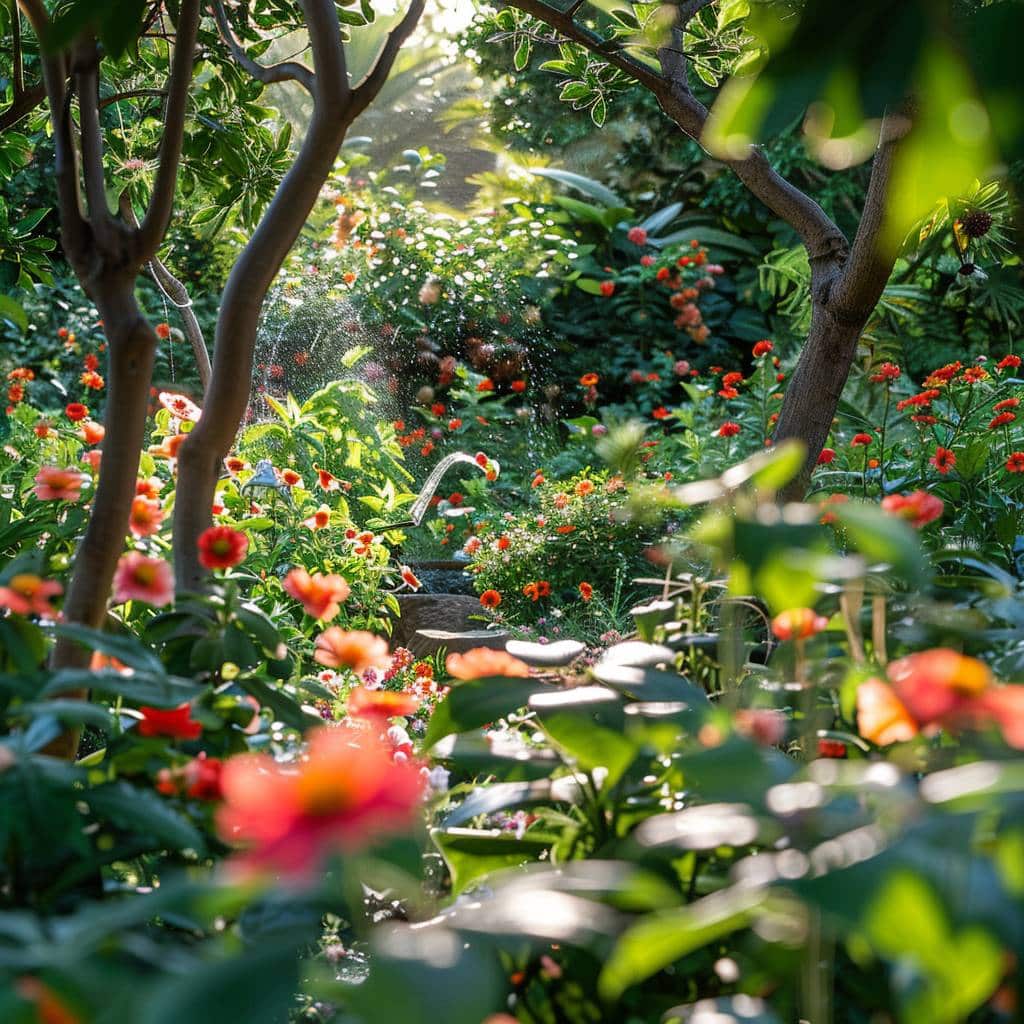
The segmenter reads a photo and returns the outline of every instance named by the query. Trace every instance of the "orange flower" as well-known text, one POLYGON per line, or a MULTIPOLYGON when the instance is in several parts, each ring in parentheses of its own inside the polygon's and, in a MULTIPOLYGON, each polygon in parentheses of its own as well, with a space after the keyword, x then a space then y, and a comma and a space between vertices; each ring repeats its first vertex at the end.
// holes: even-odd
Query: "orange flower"
POLYGON ((881 508, 885 511, 909 521, 914 527, 919 529, 941 516, 944 510, 944 504, 941 499, 923 490, 918 490, 908 495, 891 494, 882 499, 881 508))
POLYGON ((141 600, 155 607, 161 607, 170 603, 174 596, 174 584, 170 565, 162 559, 148 557, 137 551, 132 551, 121 558, 118 563, 113 583, 113 594, 116 604, 131 600, 141 600))
POLYGON ((555 526, 555 533, 575 533, 576 527, 569 523, 564 526, 555 526))
POLYGON ((505 652, 482 647, 470 649, 464 653, 453 653, 446 658, 446 670, 451 677, 462 680, 473 680, 492 677, 524 678, 529 676, 529 665, 505 652))
POLYGON ((802 640, 812 637, 826 628, 828 621, 825 617, 818 615, 813 609, 805 607, 785 610, 775 617, 772 622, 772 631, 777 638, 784 641, 795 639, 802 640))
POLYGON ((159 501, 149 499, 140 495, 134 498, 131 507, 129 522, 129 527, 132 534, 138 537, 150 536, 158 532, 165 515, 159 501))
POLYGON ((34 493, 42 500, 57 500, 76 501, 80 496, 82 484, 84 479, 81 473, 71 469, 65 469, 49 466, 44 466, 39 469, 34 479, 34 493))
POLYGON ((249 468, 249 464, 245 460, 235 456, 229 456, 224 459, 224 463, 226 468, 230 474, 235 475, 249 468))
POLYGON ((263 871, 280 872, 298 879, 312 879, 330 854, 363 848, 381 836, 411 829, 418 812, 423 785, 419 766, 412 761, 394 762, 391 750, 370 731, 349 726, 313 730, 305 759, 293 765, 280 764, 265 754, 243 754, 227 760, 219 779, 225 799, 216 816, 218 831, 225 841, 244 844, 247 850, 234 862, 243 872, 263 871))
POLYGON ((157 477, 151 477, 146 479, 142 478, 137 479, 136 484, 136 494, 151 499, 157 499, 163 486, 163 482, 157 477))
POLYGON ((961 708, 962 703, 983 693, 993 682, 991 670, 982 662, 947 648, 938 648, 907 656, 891 663, 888 668, 888 675, 899 697, 917 721, 923 723, 940 722, 961 708))
POLYGON ((302 479, 299 473, 291 469, 286 469, 281 472, 281 479, 284 484, 291 488, 302 484, 302 479))
POLYGON ((345 631, 335 625, 324 631, 317 639, 315 644, 314 659, 320 664, 330 668, 348 668, 358 675, 370 668, 387 668, 390 660, 387 641, 367 631, 345 631))
POLYGON ((315 619, 322 620, 333 619, 340 612, 340 604, 347 599, 351 591, 348 582, 340 575, 330 574, 311 573, 299 567, 291 569, 282 582, 283 589, 291 596, 300 602, 308 615, 315 619))
POLYGON ((156 457, 171 459, 176 459, 181 444, 187 439, 188 435, 184 433, 164 437, 160 445, 149 446, 148 453, 156 457))
POLYGON ((350 716, 385 719, 413 714, 419 706, 419 700, 415 695, 385 690, 372 690, 359 685, 349 692, 345 709, 350 716))
POLYGON ((407 565, 400 565, 400 573, 402 581, 413 590, 417 590, 421 589, 423 584, 407 565))
POLYGON ((919 731, 917 724, 890 685, 873 677, 860 684, 856 693, 858 730, 864 738, 879 746, 886 746, 893 743, 907 741, 915 737, 919 731))
POLYGON ((593 589, 592 585, 585 581, 580 583, 578 588, 581 598, 584 602, 589 602, 593 596, 593 589))
POLYGON ((246 555, 249 542, 246 535, 227 526, 213 526, 204 531, 198 539, 199 559, 203 566, 210 569, 224 569, 232 567, 242 562, 246 555))
POLYGON ((330 523, 331 510, 325 503, 320 506, 311 516, 303 521, 303 525, 314 531, 324 529, 328 527, 330 523))
POLYGON ((483 592, 480 596, 480 603, 483 607, 492 609, 498 607, 502 602, 501 594, 497 590, 489 589, 483 592))
POLYGON ((80 436, 87 444, 92 445, 100 443, 103 439, 105 435, 105 429, 103 425, 88 420, 83 422, 80 431, 80 436))
POLYGON ((317 474, 319 486, 326 491, 335 491, 340 489, 340 481, 332 474, 328 471, 315 466, 314 469, 317 474))
POLYGON ((80 377, 80 382, 84 387, 94 390, 102 390, 105 385, 104 379, 97 371, 84 371, 80 377))
POLYGON ((579 378, 580 385, 584 387, 593 387, 597 385, 600 379, 598 374, 591 372, 585 374, 579 378))
POLYGON ((594 491, 595 487, 592 481, 585 479, 577 482, 574 488, 574 492, 577 496, 586 497, 594 491))
POLYGON ((19 573, 10 578, 5 586, 0 586, 0 606, 8 609, 14 613, 22 615, 34 614, 46 618, 54 618, 55 612, 50 601, 64 591, 60 582, 44 580, 35 574, 27 573, 19 573))

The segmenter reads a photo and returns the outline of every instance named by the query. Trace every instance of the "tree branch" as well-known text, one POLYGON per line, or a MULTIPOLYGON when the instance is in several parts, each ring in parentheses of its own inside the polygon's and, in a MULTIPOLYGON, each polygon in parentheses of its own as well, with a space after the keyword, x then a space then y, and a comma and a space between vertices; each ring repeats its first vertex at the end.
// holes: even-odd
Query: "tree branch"
MULTIPOLYGON (((692 0, 679 6, 672 45, 659 49, 662 75, 625 54, 621 49, 575 23, 572 18, 539 0, 506 0, 508 5, 533 16, 631 76, 654 94, 665 112, 688 137, 700 144, 708 119, 708 110, 690 92, 687 77, 687 60, 681 44, 685 24, 711 0, 692 0)), ((808 251, 811 262, 841 260, 848 250, 848 242, 841 231, 814 200, 787 181, 773 169, 759 148, 751 146, 748 153, 740 158, 716 157, 733 171, 756 197, 797 232, 808 251)))
POLYGON ((158 167, 148 210, 137 234, 140 259, 145 260, 152 257, 164 236, 171 218, 183 141, 189 89, 191 83, 199 21, 199 0, 182 0, 178 21, 178 31, 167 89, 167 101, 164 131, 158 167))
POLYGON ((44 84, 40 82, 21 91, 10 106, 0 114, 0 133, 12 128, 35 109, 46 97, 46 90, 44 84))
POLYGON ((848 315, 866 318, 875 307, 891 275, 898 252, 898 246, 893 244, 893 237, 903 232, 893 227, 889 201, 891 181, 900 146, 912 128, 912 115, 908 104, 900 110, 887 111, 881 122, 878 147, 873 162, 864 205, 858 228, 845 269, 833 288, 832 297, 837 309, 848 315))
POLYGON ((40 58, 45 89, 49 102, 55 153, 55 171, 63 246, 71 262, 80 264, 86 257, 90 235, 89 227, 85 219, 80 195, 77 153, 74 141, 67 84, 67 72, 65 54, 61 52, 47 53, 42 43, 51 25, 43 0, 18 0, 40 43, 40 58))
POLYGON ((98 103, 98 69, 99 55, 95 39, 89 38, 80 41, 75 47, 72 57, 72 67, 78 98, 83 171, 90 224, 97 239, 103 244, 109 244, 113 236, 113 223, 107 201, 103 160, 103 145, 98 103))
POLYGON ((424 10, 424 0, 412 0, 409 9, 396 27, 389 32, 382 48, 374 64, 354 90, 353 99, 356 114, 361 113, 381 90, 390 74, 399 51, 414 30, 424 10))
POLYGON ((332 0, 299 0, 306 19, 315 70, 315 97, 314 116, 330 116, 332 106, 347 104, 350 93, 345 52, 342 43, 336 6, 332 0))
POLYGON ((17 0, 10 0, 12 31, 12 77, 14 101, 17 102, 18 98, 24 91, 24 73, 20 15, 17 0))
POLYGON ((221 0, 212 0, 210 6, 218 27, 218 31, 234 59, 239 66, 254 78, 265 84, 270 84, 288 81, 299 82, 311 95, 314 88, 314 76, 312 71, 300 63, 293 61, 286 61, 270 66, 261 65, 250 57, 241 43, 234 34, 221 0))
POLYGON ((101 98, 99 102, 99 107, 101 110, 113 104, 131 99, 140 98, 164 98, 168 95, 166 89, 159 89, 139 88, 116 93, 101 98))

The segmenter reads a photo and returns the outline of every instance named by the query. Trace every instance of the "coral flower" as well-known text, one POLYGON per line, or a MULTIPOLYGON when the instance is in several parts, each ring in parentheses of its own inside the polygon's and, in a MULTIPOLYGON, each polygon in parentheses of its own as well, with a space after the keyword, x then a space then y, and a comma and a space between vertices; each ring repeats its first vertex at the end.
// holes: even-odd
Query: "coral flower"
POLYGON ((424 783, 419 766, 410 761, 394 762, 391 749, 368 730, 345 726, 313 730, 305 759, 293 765, 283 765, 264 754, 242 754, 226 761, 220 780, 225 800, 215 818, 222 839, 246 846, 234 864, 244 872, 278 871, 297 880, 310 880, 331 854, 362 849, 384 835, 403 832, 412 827, 417 815, 424 783))
POLYGON ((185 432, 165 437, 159 445, 150 446, 147 451, 155 457, 170 459, 176 459, 181 445, 189 436, 185 432))
POLYGON ((87 444, 92 445, 99 444, 103 439, 105 435, 105 429, 103 425, 86 419, 82 424, 80 431, 80 436, 87 444))
POLYGON ((988 425, 991 430, 1011 423, 1016 420, 1016 415, 1010 411, 1005 411, 999 413, 994 417, 990 421, 988 425))
POLYGON ((161 405, 179 419, 195 422, 200 418, 201 410, 193 401, 183 394, 163 391, 158 394, 158 399, 161 405))
POLYGON ((721 425, 717 431, 717 435, 721 437, 731 437, 737 435, 740 431, 740 424, 730 421, 726 421, 721 425))
POLYGON ((874 441, 873 437, 869 434, 861 432, 856 434, 855 434, 850 443, 852 447, 863 446, 868 446, 874 441))
POLYGON ((421 589, 423 584, 407 565, 400 565, 400 573, 402 581, 413 590, 417 590, 421 589))
POLYGON ((1014 452, 1008 458, 1005 464, 1006 471, 1012 473, 1020 473, 1024 472, 1024 452, 1014 452))
POLYGON ((936 469, 939 473, 945 475, 956 465, 956 457, 953 451, 941 446, 936 446, 935 452, 933 456, 929 461, 936 469))
POLYGON ((762 339, 754 344, 752 351, 753 356, 756 358, 766 355, 772 351, 774 347, 772 342, 766 339, 762 339))
POLYGON ((646 244, 648 235, 647 231, 642 226, 632 226, 627 232, 627 239, 632 243, 641 246, 646 244))
POLYGON ((247 552, 249 541, 246 535, 227 526, 213 526, 204 531, 198 539, 199 559, 203 566, 210 569, 225 569, 237 565, 243 561, 247 552))
POLYGON ((500 593, 496 590, 492 589, 487 589, 480 596, 480 603, 483 607, 491 609, 496 608, 502 603, 502 598, 500 593))
POLYGON ((73 422, 77 422, 85 419, 89 414, 89 410, 84 404, 75 402, 67 405, 65 411, 67 418, 73 422))
POLYGON ((583 375, 578 379, 581 386, 588 387, 592 387, 597 385, 600 379, 598 374, 590 372, 583 375))
POLYGON ((297 567, 289 571, 282 582, 283 589, 291 596, 300 602, 308 615, 317 620, 331 620, 340 612, 340 604, 349 598, 351 590, 346 580, 339 575, 331 574, 310 573, 303 568, 297 567))
POLYGON ((315 531, 327 528, 330 523, 331 510, 326 504, 322 504, 309 518, 303 520, 303 525, 309 529, 315 531))
POLYGON ((492 677, 529 677, 529 665, 504 651, 481 647, 471 649, 463 653, 451 653, 446 660, 446 668, 449 675, 453 678, 466 681, 492 677))
POLYGON ((803 607, 786 610, 777 615, 772 621, 772 630, 775 636, 781 640, 785 641, 793 639, 802 640, 812 637, 826 628, 828 621, 826 617, 819 615, 811 608, 803 607))
POLYGON ((590 479, 585 479, 577 482, 574 488, 574 493, 580 497, 586 497, 594 491, 595 487, 594 483, 590 479))
POLYGON ((1007 409, 1011 409, 1019 407, 1021 403, 1021 399, 1016 397, 1012 397, 998 402, 993 406, 993 411, 998 412, 1007 409))
POLYGON ((897 365, 890 362, 884 362, 876 372, 869 377, 869 380, 874 383, 882 383, 892 381, 898 379, 901 374, 901 368, 897 365))
POLYGON ((250 468, 248 463, 242 458, 235 456, 229 456, 224 459, 224 466, 230 474, 235 475, 250 468))
POLYGON ((858 730, 864 738, 879 746, 911 740, 919 733, 917 724, 890 685, 876 678, 867 680, 858 687, 856 697, 858 730))
POLYGON ((525 392, 527 386, 525 380, 518 379, 511 382, 510 387, 511 390, 516 393, 521 393, 525 392))
POLYGON ((202 732, 202 724, 191 718, 191 705, 186 703, 174 709, 168 710, 145 706, 139 708, 143 716, 138 725, 138 732, 140 736, 146 737, 165 736, 177 739, 189 740, 196 739, 202 732))
POLYGON ((822 465, 831 463, 836 458, 836 453, 834 449, 830 448, 823 448, 817 459, 817 464, 822 465))
POLYGON ((151 477, 149 478, 139 478, 136 482, 136 495, 151 499, 157 499, 163 487, 163 482, 157 477, 151 477))
POLYGON ((328 471, 314 466, 314 469, 317 474, 319 487, 324 490, 329 492, 339 490, 341 485, 339 480, 332 474, 328 471))
POLYGON ((140 600, 156 607, 161 607, 170 603, 174 595, 174 584, 170 565, 162 559, 148 557, 137 551, 131 551, 119 560, 113 582, 113 594, 115 603, 121 603, 131 600, 140 600))
POLYGON ((664 406, 659 406, 652 411, 651 416, 658 420, 663 420, 669 418, 671 415, 670 411, 664 406))
POLYGON ((132 502, 129 521, 129 527, 133 535, 140 537, 150 536, 158 532, 164 517, 164 513, 159 501, 137 495, 132 502))
POLYGON ((94 390, 102 390, 105 385, 104 379, 97 371, 84 371, 80 377, 80 382, 84 387, 94 390))
POLYGON ((881 508, 887 512, 907 520, 916 528, 920 528, 942 516, 944 509, 943 500, 925 491, 919 490, 907 495, 890 494, 881 500, 881 508))
POLYGON ((6 585, 0 586, 0 607, 4 607, 17 614, 24 615, 34 614, 46 618, 53 618, 56 613, 51 603, 52 599, 63 592, 63 586, 57 581, 44 580, 35 574, 27 573, 19 573, 10 578, 6 585))
POLYGON ((80 497, 84 476, 76 470, 48 466, 44 466, 39 469, 34 479, 34 492, 40 500, 58 500, 75 501, 80 497))
POLYGON ((413 714, 419 706, 419 699, 411 694, 385 690, 371 690, 359 685, 349 692, 345 709, 350 716, 385 719, 413 714))
POLYGON ((286 469, 281 472, 281 481, 290 488, 301 485, 302 479, 299 473, 291 469, 286 469))
POLYGON ((589 602, 593 596, 593 589, 592 585, 584 581, 579 584, 578 588, 581 598, 585 602, 589 602))
POLYGON ((1020 356, 1010 354, 1006 356, 997 364, 997 368, 1000 369, 1017 368, 1021 366, 1022 360, 1020 356))
POLYGON ((329 668, 348 668, 358 675, 370 668, 388 668, 390 659, 387 641, 367 631, 347 631, 335 626, 326 630, 316 638, 314 658, 318 663, 329 668))

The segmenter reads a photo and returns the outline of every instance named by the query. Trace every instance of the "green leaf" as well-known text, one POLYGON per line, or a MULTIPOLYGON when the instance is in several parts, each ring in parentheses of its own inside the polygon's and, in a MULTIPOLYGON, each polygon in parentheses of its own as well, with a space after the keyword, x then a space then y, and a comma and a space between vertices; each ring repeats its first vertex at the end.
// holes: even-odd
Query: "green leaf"
POLYGON ((920 585, 928 578, 928 567, 917 532, 905 521, 882 510, 879 506, 858 502, 850 502, 836 507, 835 513, 853 547, 870 561, 889 563, 898 575, 912 585, 920 585))
POLYGON ((532 168, 530 173, 553 180, 572 188, 608 206, 624 206, 623 201, 616 193, 606 186, 588 177, 558 168, 532 168))
POLYGON ((45 715, 52 715, 64 725, 87 725, 108 733, 114 726, 114 720, 106 707, 75 699, 58 699, 49 701, 31 702, 20 705, 9 712, 9 716, 17 718, 25 716, 35 717, 45 715))
POLYGON ((28 318, 22 306, 10 297, 0 294, 0 320, 6 320, 23 333, 28 330, 28 318))
POLYGON ((175 849, 190 849, 202 854, 205 848, 203 835, 165 800, 153 791, 136 787, 122 780, 96 787, 83 793, 83 798, 99 817, 108 819, 119 827, 150 835, 175 849))
POLYGON ((532 46, 529 37, 524 36, 520 41, 514 53, 513 62, 516 71, 523 71, 528 65, 532 46))
POLYGON ((104 694, 110 697, 120 696, 135 704, 160 708, 173 708, 193 700, 203 692, 203 688, 194 684, 189 680, 137 671, 129 675, 111 671, 96 672, 88 670, 62 669, 54 673, 40 693, 41 697, 55 695, 83 689, 104 694))
POLYGON ((431 835, 450 870, 453 894, 461 893, 472 883, 492 873, 539 860, 557 840, 557 836, 528 830, 520 840, 514 833, 497 829, 481 830, 455 828, 447 830, 435 830, 431 835))
POLYGON ((540 683, 519 678, 505 678, 497 677, 454 684, 446 699, 433 711, 424 740, 424 747, 428 749, 445 737, 454 733, 476 729, 495 721, 528 704, 531 696, 545 687, 540 683))
POLYGON ((73 623, 56 623, 51 628, 58 636, 74 640, 90 650, 98 651, 115 657, 125 665, 157 675, 164 675, 164 668, 158 657, 134 637, 104 632, 73 623))
POLYGON ((237 680, 239 686, 258 701, 260 705, 269 708, 277 721, 303 732, 323 723, 320 717, 304 710, 299 702, 283 690, 257 679, 243 676, 237 680))
POLYGON ((764 894, 747 888, 732 888, 723 890, 687 906, 649 914, 623 934, 607 959, 599 979, 599 989, 604 999, 617 1000, 629 987, 644 981, 686 955, 747 925, 755 908, 764 898, 764 894))

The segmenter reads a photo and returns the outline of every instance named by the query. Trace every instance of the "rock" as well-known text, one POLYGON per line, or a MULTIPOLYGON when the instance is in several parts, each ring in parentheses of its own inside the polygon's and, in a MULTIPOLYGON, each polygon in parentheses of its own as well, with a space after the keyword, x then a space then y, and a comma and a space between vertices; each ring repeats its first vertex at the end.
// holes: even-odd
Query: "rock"
POLYGON ((575 640, 564 640, 545 644, 523 641, 510 640, 506 645, 507 652, 529 665, 544 667, 561 667, 569 664, 586 650, 585 645, 575 640))
POLYGON ((482 609, 477 598, 465 595, 420 593, 397 596, 401 616, 395 618, 391 642, 392 649, 399 646, 410 647, 416 634, 419 630, 439 630, 457 633, 480 630, 483 625, 482 609))
POLYGON ((422 629, 417 631, 407 645, 416 658, 425 658, 431 656, 442 650, 448 653, 463 653, 471 649, 484 647, 494 650, 504 650, 509 637, 505 630, 471 630, 459 632, 440 630, 422 629))

